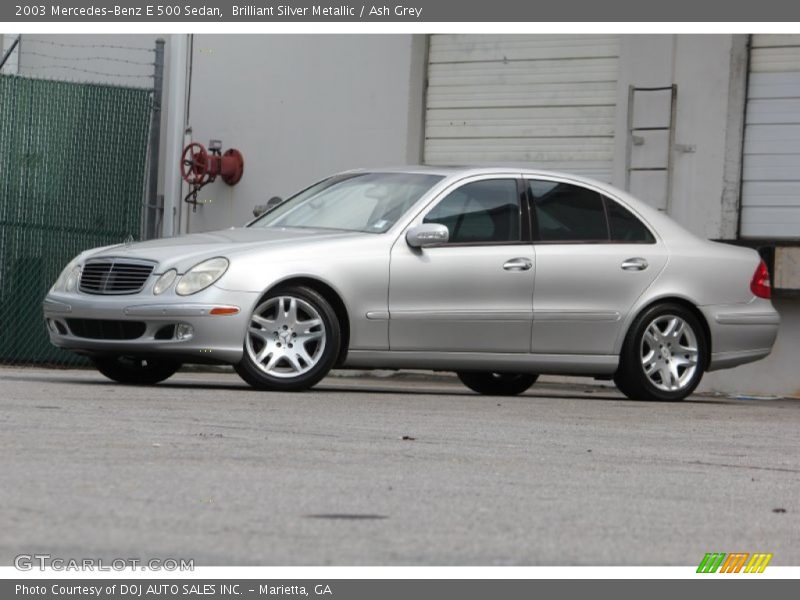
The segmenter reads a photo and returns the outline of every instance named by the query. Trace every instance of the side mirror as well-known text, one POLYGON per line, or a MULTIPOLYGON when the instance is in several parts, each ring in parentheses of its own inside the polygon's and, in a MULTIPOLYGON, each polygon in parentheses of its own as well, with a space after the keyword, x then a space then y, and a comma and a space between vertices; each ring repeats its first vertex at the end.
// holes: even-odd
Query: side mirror
POLYGON ((262 205, 258 205, 254 207, 253 212, 254 216, 257 217, 271 210, 277 206, 283 203, 283 199, 277 196, 273 196, 267 203, 262 205))
POLYGON ((434 223, 426 223, 410 228, 406 234, 406 240, 409 246, 413 248, 421 248, 443 244, 447 242, 449 238, 449 230, 445 225, 434 223))

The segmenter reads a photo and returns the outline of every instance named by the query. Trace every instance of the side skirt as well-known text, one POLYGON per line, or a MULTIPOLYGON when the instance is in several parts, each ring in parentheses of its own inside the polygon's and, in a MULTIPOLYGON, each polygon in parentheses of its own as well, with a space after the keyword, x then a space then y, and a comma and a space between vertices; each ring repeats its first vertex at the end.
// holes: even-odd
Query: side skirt
POLYGON ((617 369, 619 357, 615 355, 560 355, 509 353, 437 352, 413 351, 386 351, 350 350, 342 367, 347 368, 426 369, 431 370, 469 370, 523 372, 541 374, 567 374, 592 376, 596 375, 613 374, 617 369))

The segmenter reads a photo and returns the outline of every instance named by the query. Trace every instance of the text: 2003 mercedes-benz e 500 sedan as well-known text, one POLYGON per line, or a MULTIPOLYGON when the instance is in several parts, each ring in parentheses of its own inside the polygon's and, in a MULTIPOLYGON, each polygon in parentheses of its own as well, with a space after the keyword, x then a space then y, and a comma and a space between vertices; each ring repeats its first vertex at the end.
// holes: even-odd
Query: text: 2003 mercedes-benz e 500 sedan
POLYGON ((151 384, 169 378, 183 363, 229 363, 253 387, 268 390, 303 390, 318 383, 332 367, 453 370, 470 389, 487 394, 518 394, 529 388, 540 374, 573 374, 611 378, 631 399, 680 400, 693 391, 705 371, 731 367, 767 356, 775 340, 779 319, 771 304, 768 271, 754 250, 700 240, 656 210, 605 184, 574 176, 534 170, 409 168, 341 173, 313 185, 242 228, 87 250, 67 266, 43 302, 46 324, 53 344, 89 356, 101 372, 117 382, 151 384))

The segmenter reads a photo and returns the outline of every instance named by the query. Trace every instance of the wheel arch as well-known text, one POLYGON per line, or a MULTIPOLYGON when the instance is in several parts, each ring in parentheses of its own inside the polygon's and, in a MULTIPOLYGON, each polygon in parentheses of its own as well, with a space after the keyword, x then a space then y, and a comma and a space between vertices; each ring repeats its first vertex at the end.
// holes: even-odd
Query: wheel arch
POLYGON ((349 346, 350 336, 350 320, 347 308, 340 294, 328 283, 318 278, 307 276, 294 276, 275 282, 262 293, 257 304, 261 302, 267 295, 280 288, 292 286, 301 286, 310 288, 318 293, 330 304, 339 320, 341 328, 341 339, 338 357, 333 366, 340 366, 346 358, 349 346))
POLYGON ((644 312, 659 304, 676 304, 681 306, 693 314, 701 325, 707 344, 704 355, 705 367, 707 368, 711 361, 713 341, 710 326, 705 316, 695 303, 685 297, 669 295, 653 299, 646 304, 638 308, 628 323, 618 353, 621 353, 625 343, 631 333, 632 327, 635 322, 644 312))

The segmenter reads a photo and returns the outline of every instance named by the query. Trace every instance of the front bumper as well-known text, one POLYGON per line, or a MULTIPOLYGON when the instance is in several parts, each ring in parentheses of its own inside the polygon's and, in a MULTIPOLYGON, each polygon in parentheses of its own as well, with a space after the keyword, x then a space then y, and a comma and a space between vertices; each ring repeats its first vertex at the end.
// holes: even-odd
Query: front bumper
POLYGON ((77 293, 50 293, 43 302, 43 312, 50 340, 55 346, 87 355, 127 354, 141 356, 166 355, 184 362, 236 364, 242 358, 244 338, 249 318, 258 296, 256 292, 233 292, 212 286, 206 290, 188 298, 172 296, 160 297, 139 294, 123 296, 106 296, 77 293), (178 325, 190 326, 192 330, 190 337, 177 339, 178 325), (212 308, 238 308, 236 314, 212 314, 212 308), (131 339, 113 339, 123 331, 128 335, 136 335, 131 339), (101 321, 112 324, 104 327, 93 326, 101 321), (87 319, 93 327, 85 327, 87 319))

